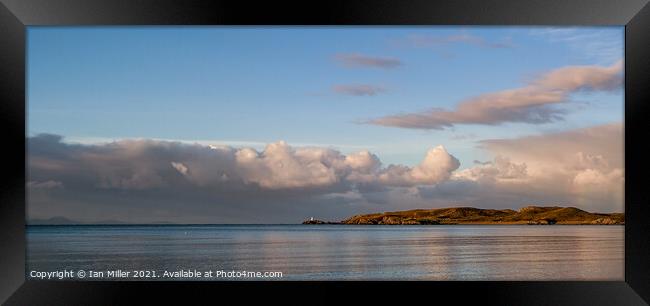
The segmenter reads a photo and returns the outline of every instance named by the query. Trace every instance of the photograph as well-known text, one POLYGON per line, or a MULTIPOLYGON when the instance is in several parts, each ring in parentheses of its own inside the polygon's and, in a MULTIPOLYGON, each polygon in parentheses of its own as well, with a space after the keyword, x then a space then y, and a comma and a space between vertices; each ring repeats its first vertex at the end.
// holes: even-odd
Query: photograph
POLYGON ((26 32, 26 280, 202 281, 342 281, 394 280, 461 281, 623 281, 625 268, 624 129, 624 26, 119 26, 28 26, 26 32))

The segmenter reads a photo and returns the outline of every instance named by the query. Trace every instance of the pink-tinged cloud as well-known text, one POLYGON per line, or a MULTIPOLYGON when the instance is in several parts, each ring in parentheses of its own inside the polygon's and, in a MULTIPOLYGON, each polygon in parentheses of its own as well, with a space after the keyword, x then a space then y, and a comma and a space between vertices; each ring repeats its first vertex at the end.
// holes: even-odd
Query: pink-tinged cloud
POLYGON ((391 186, 404 186, 431 185, 448 180, 452 172, 459 168, 460 164, 458 160, 453 156, 449 154, 443 146, 438 146, 428 151, 423 161, 418 165, 412 168, 404 166, 397 166, 391 165, 379 175, 379 181, 384 184, 391 186))
MULTIPOLYGON (((560 200, 571 205, 598 211, 623 211, 624 173, 624 163, 623 126, 620 122, 568 131, 509 139, 483 140, 479 146, 497 156, 493 162, 481 163, 474 167, 455 172, 451 179, 456 181, 475 182, 481 186, 490 186, 489 193, 518 195, 522 198, 531 198, 536 195, 560 200)), ((489 198, 488 193, 482 197, 489 198)))
POLYGON ((375 68, 390 69, 398 67, 402 65, 402 63, 399 59, 390 57, 383 57, 369 56, 356 53, 351 53, 347 54, 337 54, 334 59, 341 64, 346 67, 353 68, 375 68))
POLYGON ((437 108, 422 112, 392 115, 370 120, 366 123, 378 125, 414 129, 442 129, 461 124, 471 124, 496 125, 508 122, 521 122, 535 124, 546 123, 562 119, 564 111, 554 106, 568 100, 571 94, 580 91, 605 91, 619 88, 622 83, 622 60, 608 67, 594 66, 569 66, 553 70, 539 77, 523 87, 484 94, 462 101, 455 110, 446 110, 437 108))
POLYGON ((358 96, 374 96, 381 93, 385 92, 385 88, 381 86, 370 85, 366 84, 350 84, 348 85, 336 85, 331 89, 336 93, 345 95, 358 96))
POLYGON ((479 143, 481 147, 491 152, 507 156, 516 160, 523 160, 529 163, 536 163, 580 170, 591 168, 622 168, 624 159, 623 130, 623 125, 621 122, 555 133, 528 136, 511 139, 500 139, 484 140, 479 143))
MULTIPOLYGON (((282 141, 268 144, 261 152, 251 148, 237 148, 226 146, 207 146, 196 144, 192 145, 175 142, 151 140, 122 140, 107 144, 77 145, 62 143, 60 138, 45 135, 30 139, 31 147, 40 149, 41 153, 31 155, 29 159, 39 158, 43 163, 30 163, 30 176, 37 178, 54 178, 68 186, 83 186, 90 188, 124 190, 155 190, 182 186, 186 183, 198 188, 232 190, 243 190, 251 187, 257 190, 294 190, 322 189, 325 193, 342 189, 353 189, 358 184, 381 187, 398 186, 410 186, 439 183, 449 178, 452 172, 459 167, 459 162, 440 145, 428 151, 421 164, 414 167, 392 165, 386 168, 381 168, 381 162, 377 156, 367 151, 362 151, 345 155, 331 148, 308 147, 293 147, 282 141), (62 169, 42 166, 50 163, 63 164, 62 169)), ((37 188, 55 186, 49 183, 31 183, 28 187, 37 188)))
POLYGON ((224 146, 214 146, 155 140, 124 140, 106 144, 84 145, 65 143, 59 136, 43 135, 28 138, 29 215, 78 217, 93 214, 90 220, 103 220, 107 214, 131 222, 153 222, 151 211, 167 211, 178 222, 259 222, 262 215, 265 222, 292 222, 314 214, 314 210, 330 213, 334 221, 362 211, 368 212, 456 206, 471 206, 487 208, 517 208, 529 205, 574 206, 590 211, 610 212, 623 210, 623 125, 618 123, 550 134, 481 141, 481 146, 497 158, 488 162, 479 162, 459 171, 459 161, 440 145, 429 150, 417 166, 383 165, 377 156, 367 151, 345 154, 329 148, 315 147, 293 147, 283 142, 270 143, 262 150, 224 146))

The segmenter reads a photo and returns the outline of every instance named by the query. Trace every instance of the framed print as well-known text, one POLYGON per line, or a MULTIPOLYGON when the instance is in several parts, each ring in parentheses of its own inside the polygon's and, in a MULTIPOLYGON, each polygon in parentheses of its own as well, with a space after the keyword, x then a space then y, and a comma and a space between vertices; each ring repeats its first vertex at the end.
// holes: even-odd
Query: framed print
POLYGON ((436 299, 453 294, 466 302, 537 305, 560 304, 644 305, 649 299, 646 173, 647 54, 650 8, 645 1, 455 2, 332 2, 295 6, 280 2, 251 5, 222 1, 168 2, 42 1, 2 1, 3 120, 7 137, 2 213, 3 271, 1 298, 9 305, 70 304, 119 304, 245 296, 247 302, 266 300, 298 301, 295 291, 315 296, 353 295, 360 301, 394 299, 428 291, 436 299), (387 298, 372 292, 394 292, 387 298))

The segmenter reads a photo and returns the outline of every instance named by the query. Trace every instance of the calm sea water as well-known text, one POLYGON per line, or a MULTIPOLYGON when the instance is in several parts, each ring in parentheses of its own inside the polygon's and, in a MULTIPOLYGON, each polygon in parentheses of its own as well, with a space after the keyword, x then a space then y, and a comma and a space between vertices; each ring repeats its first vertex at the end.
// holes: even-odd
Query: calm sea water
POLYGON ((27 271, 86 270, 139 270, 174 271, 182 269, 265 272, 270 271, 282 271, 282 280, 624 280, 624 226, 538 226, 522 225, 376 226, 312 225, 194 225, 190 226, 27 226, 27 271))

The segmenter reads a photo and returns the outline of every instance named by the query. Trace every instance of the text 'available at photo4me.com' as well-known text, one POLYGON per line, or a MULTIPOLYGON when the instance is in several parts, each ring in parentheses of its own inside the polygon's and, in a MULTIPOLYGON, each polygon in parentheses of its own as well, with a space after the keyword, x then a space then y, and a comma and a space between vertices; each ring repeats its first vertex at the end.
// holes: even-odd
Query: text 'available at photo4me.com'
POLYGON ((283 273, 279 271, 263 271, 227 270, 220 269, 214 270, 206 270, 186 269, 173 271, 163 270, 124 270, 120 269, 110 270, 82 270, 62 269, 64 270, 46 271, 37 271, 33 270, 28 273, 30 279, 43 280, 97 280, 120 279, 126 280, 167 279, 174 280, 191 279, 195 280, 200 279, 210 279, 214 280, 227 279, 282 279, 283 273))

